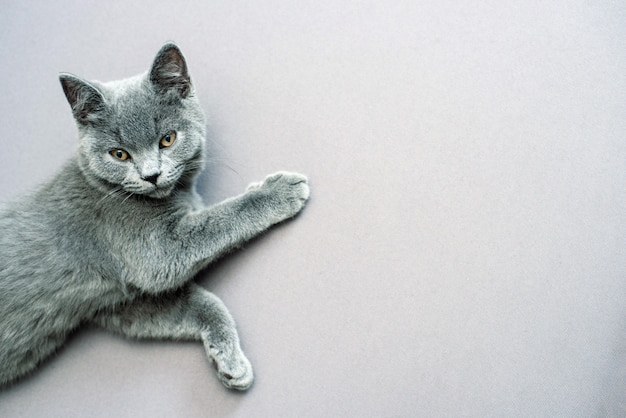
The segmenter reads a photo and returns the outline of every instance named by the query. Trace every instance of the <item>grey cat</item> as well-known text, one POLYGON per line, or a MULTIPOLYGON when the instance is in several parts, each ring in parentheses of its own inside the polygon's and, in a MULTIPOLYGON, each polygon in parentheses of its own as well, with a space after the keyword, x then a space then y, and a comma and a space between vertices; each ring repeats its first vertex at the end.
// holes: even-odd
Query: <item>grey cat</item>
POLYGON ((192 85, 185 59, 176 45, 168 43, 159 51, 150 70, 142 75, 110 83, 90 82, 69 74, 60 74, 60 80, 78 127, 79 139, 78 155, 68 162, 54 179, 33 193, 0 208, 0 385, 6 385, 29 373, 62 344, 69 332, 83 323, 92 323, 131 337, 202 341, 209 358, 215 363, 219 379, 229 388, 245 390, 253 383, 253 371, 241 348, 233 319, 224 305, 216 296, 193 283, 194 275, 214 260, 272 226, 298 214, 309 197, 307 178, 300 174, 281 172, 269 176, 261 183, 252 184, 244 194, 206 208, 195 190, 195 180, 203 165, 203 147, 205 140, 205 119, 192 85))

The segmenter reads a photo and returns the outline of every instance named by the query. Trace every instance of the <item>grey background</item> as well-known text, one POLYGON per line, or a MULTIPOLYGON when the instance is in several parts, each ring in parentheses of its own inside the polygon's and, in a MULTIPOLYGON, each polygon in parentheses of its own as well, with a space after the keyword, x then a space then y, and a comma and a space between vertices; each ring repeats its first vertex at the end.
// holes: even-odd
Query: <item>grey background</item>
POLYGON ((281 168, 309 174, 313 196, 303 215, 263 236, 202 273, 197 281, 222 297, 238 322, 243 346, 256 369, 257 381, 247 394, 232 393, 220 385, 199 344, 127 340, 94 328, 82 329, 32 377, 0 393, 0 416, 92 417, 419 416, 626 416, 626 190, 626 4, 621 1, 408 1, 378 2, 308 1, 46 2, 0 1, 0 201, 8 200, 47 180, 76 149, 76 131, 56 74, 65 70, 91 79, 112 80, 146 71, 162 42, 175 39, 186 55, 197 90, 210 119, 209 164, 199 189, 209 204, 241 192, 247 184, 281 168))

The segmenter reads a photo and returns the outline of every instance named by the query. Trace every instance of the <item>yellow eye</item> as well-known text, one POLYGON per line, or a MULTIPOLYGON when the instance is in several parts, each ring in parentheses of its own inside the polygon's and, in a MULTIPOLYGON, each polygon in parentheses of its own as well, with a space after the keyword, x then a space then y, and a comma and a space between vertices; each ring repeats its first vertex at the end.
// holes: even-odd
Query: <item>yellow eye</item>
POLYGON ((113 157, 121 161, 125 161, 129 159, 130 155, 125 150, 119 149, 114 149, 109 152, 113 157))
POLYGON ((164 148, 169 147, 175 142, 176 138, 176 132, 174 131, 170 131, 170 132, 161 138, 159 144, 161 148, 164 148))

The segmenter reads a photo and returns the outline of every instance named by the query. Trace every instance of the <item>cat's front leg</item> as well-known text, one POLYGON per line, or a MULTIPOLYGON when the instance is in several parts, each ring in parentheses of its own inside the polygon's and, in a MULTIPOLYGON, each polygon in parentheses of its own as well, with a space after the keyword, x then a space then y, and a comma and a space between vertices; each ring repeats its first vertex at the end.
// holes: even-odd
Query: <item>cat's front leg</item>
POLYGON ((143 338, 183 340, 201 340, 208 356, 216 367, 218 377, 225 386, 232 389, 245 390, 253 384, 254 376, 250 363, 242 351, 234 320, 223 303, 218 297, 193 283, 191 283, 181 288, 158 295, 141 295, 137 299, 115 308, 99 311, 91 321, 104 328, 130 337, 143 338))
POLYGON ((300 174, 285 172, 279 172, 267 177, 263 182, 250 185, 244 194, 220 203, 204 210, 187 214, 177 223, 174 233, 185 249, 185 257, 193 261, 195 270, 202 268, 221 255, 239 246, 272 226, 296 215, 303 207, 309 196, 308 178, 300 174))
POLYGON ((143 235, 158 236, 158 239, 147 241, 141 237, 140 250, 136 252, 135 258, 146 262, 135 264, 136 268, 125 276, 129 283, 147 293, 156 294, 174 289, 181 286, 190 280, 202 269, 217 258, 241 245, 274 225, 294 216, 302 209, 309 196, 309 189, 306 176, 294 173, 280 172, 269 176, 261 183, 251 185, 244 194, 227 200, 210 207, 181 214, 181 211, 173 211, 168 217, 159 218, 159 227, 164 228, 161 234, 156 234, 151 231, 143 235))

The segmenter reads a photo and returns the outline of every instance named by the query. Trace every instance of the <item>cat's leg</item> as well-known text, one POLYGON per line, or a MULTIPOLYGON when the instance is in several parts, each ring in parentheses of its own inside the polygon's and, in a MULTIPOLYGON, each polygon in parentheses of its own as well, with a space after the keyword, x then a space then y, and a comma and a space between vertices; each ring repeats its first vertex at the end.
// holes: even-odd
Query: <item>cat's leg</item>
POLYGON ((137 265, 135 270, 126 277, 129 283, 147 293, 157 294, 181 286, 195 276, 197 272, 222 255, 240 246, 252 238, 260 234, 272 226, 296 215, 303 207, 309 196, 309 189, 306 176, 294 173, 280 172, 266 178, 263 182, 251 185, 245 193, 210 207, 190 212, 183 215, 177 212, 170 214, 171 218, 162 220, 162 224, 167 229, 160 240, 152 240, 133 257, 150 261, 137 265))
POLYGON ((245 193, 203 210, 189 214, 180 219, 173 231, 174 235, 187 243, 185 255, 189 258, 195 260, 203 267, 211 261, 263 232, 270 227, 294 216, 302 209, 309 196, 308 179, 299 173, 279 172, 267 177, 263 182, 251 184, 245 193))
POLYGON ((211 293, 192 283, 180 289, 160 295, 146 295, 113 311, 105 311, 98 313, 94 319, 95 323, 105 328, 131 337, 144 338, 191 340, 199 340, 203 342, 207 354, 217 368, 218 377, 226 387, 245 391, 252 384, 254 377, 250 363, 241 350, 234 320, 221 300, 211 293))

